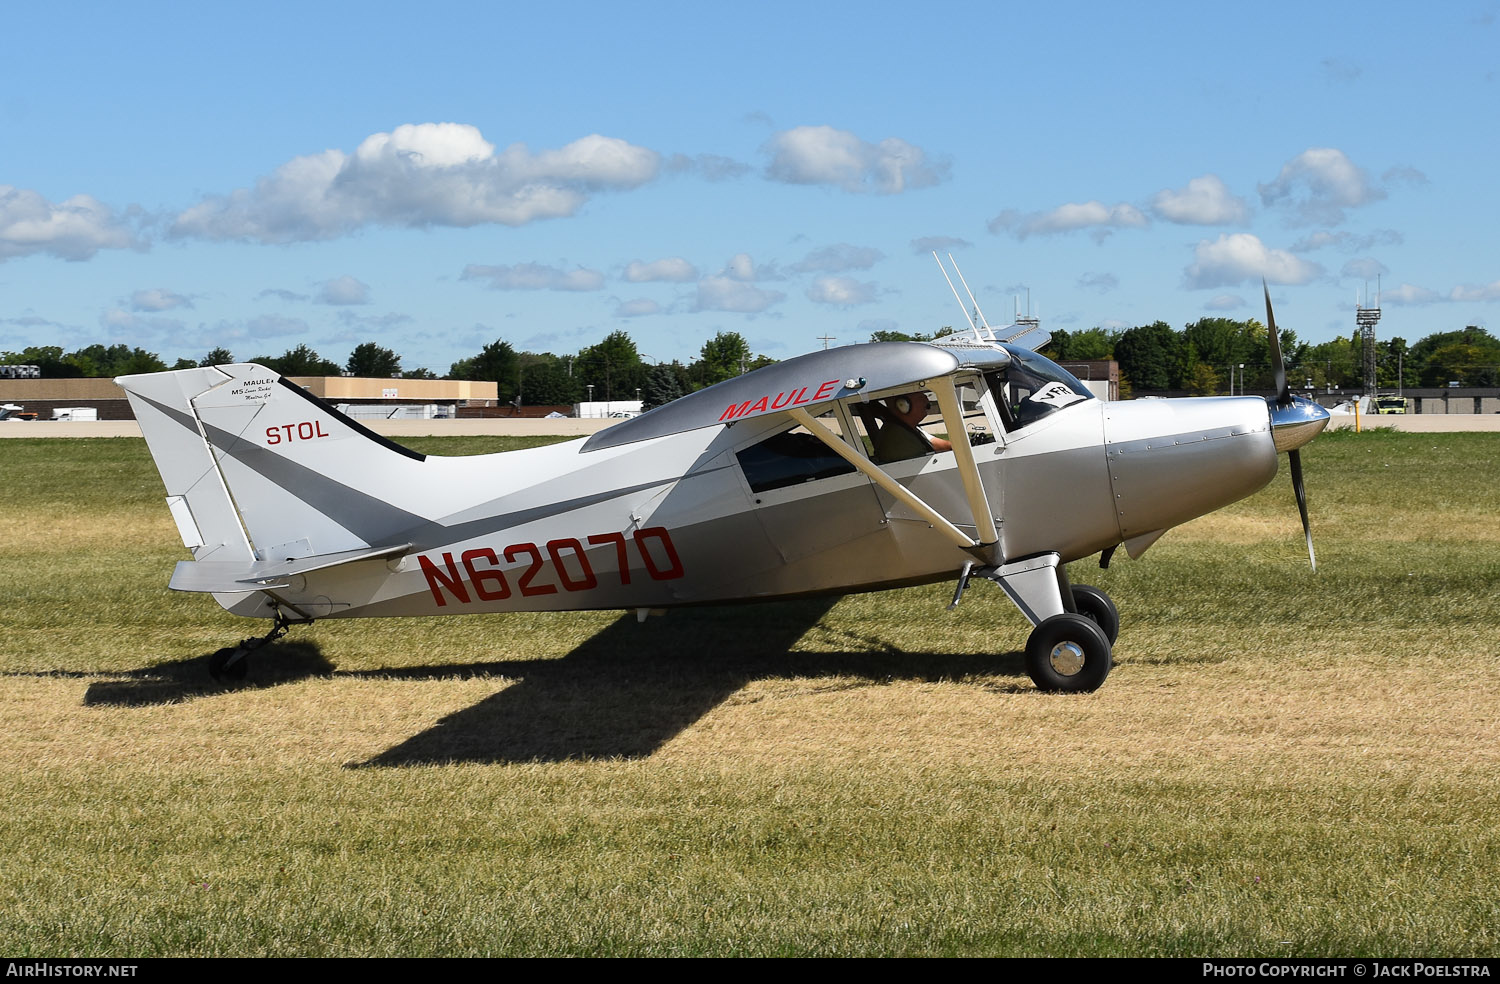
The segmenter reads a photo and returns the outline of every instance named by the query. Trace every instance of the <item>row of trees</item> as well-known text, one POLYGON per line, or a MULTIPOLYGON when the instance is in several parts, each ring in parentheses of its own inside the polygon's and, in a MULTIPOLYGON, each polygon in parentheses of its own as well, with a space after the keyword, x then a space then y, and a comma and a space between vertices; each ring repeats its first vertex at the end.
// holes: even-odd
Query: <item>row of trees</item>
MULTIPOLYGON (((1119 363, 1121 375, 1135 392, 1185 391, 1199 396, 1228 391, 1232 373, 1235 391, 1268 391, 1274 388, 1267 330, 1259 321, 1204 318, 1175 330, 1163 322, 1112 332, 1096 328, 1074 333, 1056 331, 1049 355, 1061 362, 1113 358, 1119 363)), ((1478 326, 1429 335, 1410 346, 1401 336, 1376 341, 1376 380, 1378 388, 1441 387, 1455 381, 1464 386, 1500 386, 1500 341, 1478 326)), ((1319 391, 1361 389, 1363 385, 1363 343, 1357 332, 1315 345, 1299 342, 1294 331, 1280 330, 1279 339, 1291 386, 1319 391)))
MULTIPOLYGON (((650 407, 776 361, 753 353, 747 341, 736 332, 721 332, 704 342, 696 362, 650 364, 626 332, 617 331, 572 355, 517 350, 503 338, 483 347, 482 351, 453 363, 445 378, 496 382, 500 401, 520 405, 570 405, 591 397, 596 400, 632 400, 639 395, 650 407)), ((38 365, 44 378, 103 377, 240 362, 228 349, 215 348, 199 360, 181 359, 170 367, 155 354, 123 345, 93 345, 70 353, 57 346, 30 347, 19 352, 0 352, 0 362, 38 365)), ((356 346, 343 366, 324 358, 304 343, 277 356, 259 355, 247 359, 287 376, 328 376, 344 374, 374 378, 437 378, 429 369, 401 370, 401 355, 371 341, 356 346)))
MULTIPOLYGON (((232 352, 222 347, 211 350, 201 360, 179 359, 169 366, 155 353, 122 344, 107 346, 96 344, 66 353, 60 346, 32 346, 17 352, 0 352, 0 363, 37 365, 44 378, 107 377, 237 362, 232 352)), ((404 374, 400 371, 400 356, 372 343, 357 346, 344 367, 321 357, 304 343, 278 356, 261 355, 248 360, 265 365, 285 375, 323 376, 340 374, 344 371, 360 376, 436 378, 426 369, 404 374)))
MULTIPOLYGON (((721 332, 703 343, 697 361, 651 364, 625 331, 617 331, 571 355, 517 350, 503 338, 452 364, 446 378, 497 382, 500 401, 520 405, 565 405, 585 400, 626 400, 641 397, 648 408, 775 361, 752 352, 747 341, 736 332, 721 332)), ((1055 331, 1047 354, 1062 364, 1114 358, 1120 365, 1123 393, 1185 392, 1200 395, 1228 392, 1232 374, 1235 392, 1273 389, 1266 327, 1258 321, 1206 317, 1177 330, 1162 321, 1122 330, 1055 331)), ((1409 346, 1400 336, 1377 342, 1377 383, 1381 388, 1446 386, 1452 380, 1466 386, 1500 386, 1500 342, 1482 327, 1431 334, 1409 346)), ((38 365, 45 377, 102 377, 235 362, 232 352, 218 347, 197 361, 182 359, 172 366, 140 347, 93 345, 66 353, 58 346, 31 347, 18 352, 0 352, 0 362, 38 365)), ((1317 390, 1362 388, 1362 343, 1357 334, 1316 345, 1299 343, 1293 331, 1281 330, 1280 340, 1292 386, 1317 390)), ((279 356, 261 355, 249 359, 288 376, 351 375, 378 378, 437 378, 428 368, 402 371, 400 354, 368 341, 356 347, 341 367, 302 343, 279 356)), ((878 331, 871 341, 930 340, 951 333, 947 326, 927 336, 878 331)))
POLYGON ((677 362, 650 364, 627 333, 615 330, 595 345, 587 346, 574 355, 517 351, 505 340, 497 340, 472 357, 454 362, 447 378, 496 381, 501 402, 516 402, 522 405, 553 405, 578 403, 591 396, 595 400, 632 400, 639 395, 648 409, 690 392, 776 361, 753 353, 747 341, 736 332, 721 332, 703 343, 698 359, 687 365, 677 362))
MULTIPOLYGON (((1274 387, 1266 326, 1254 319, 1203 318, 1177 330, 1162 321, 1122 330, 1095 328, 1074 332, 1055 330, 1045 354, 1061 364, 1112 359, 1120 366, 1123 394, 1185 392, 1198 396, 1229 392, 1232 374, 1234 392, 1271 391, 1274 387)), ((1376 375, 1378 388, 1441 387, 1455 381, 1464 386, 1500 387, 1500 341, 1483 328, 1469 325, 1462 330, 1434 333, 1410 345, 1400 336, 1376 342, 1376 375)), ((1299 342, 1294 331, 1281 330, 1278 335, 1291 386, 1319 391, 1361 389, 1363 385, 1363 343, 1357 333, 1315 345, 1299 342)), ((877 331, 871 341, 936 339, 952 330, 945 327, 928 336, 877 331)))

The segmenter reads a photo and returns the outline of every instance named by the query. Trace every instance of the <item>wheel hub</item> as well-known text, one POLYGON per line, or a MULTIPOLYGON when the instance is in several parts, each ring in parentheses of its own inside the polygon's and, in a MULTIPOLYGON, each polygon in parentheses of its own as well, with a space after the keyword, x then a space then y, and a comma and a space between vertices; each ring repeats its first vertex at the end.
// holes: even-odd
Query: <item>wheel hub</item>
POLYGON ((1053 669, 1060 674, 1066 676, 1074 676, 1083 669, 1085 662, 1085 655, 1083 649, 1077 643, 1070 641, 1062 641, 1053 646, 1050 653, 1050 662, 1053 669))

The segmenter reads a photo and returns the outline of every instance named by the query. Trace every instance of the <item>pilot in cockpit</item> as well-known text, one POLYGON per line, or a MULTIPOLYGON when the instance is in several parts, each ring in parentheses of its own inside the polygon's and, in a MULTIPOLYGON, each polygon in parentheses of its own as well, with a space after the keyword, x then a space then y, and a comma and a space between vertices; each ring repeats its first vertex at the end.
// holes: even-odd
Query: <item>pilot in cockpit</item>
POLYGON ((925 392, 915 391, 865 405, 863 416, 870 435, 875 461, 882 464, 952 450, 952 442, 926 433, 919 427, 930 411, 930 401, 925 392))

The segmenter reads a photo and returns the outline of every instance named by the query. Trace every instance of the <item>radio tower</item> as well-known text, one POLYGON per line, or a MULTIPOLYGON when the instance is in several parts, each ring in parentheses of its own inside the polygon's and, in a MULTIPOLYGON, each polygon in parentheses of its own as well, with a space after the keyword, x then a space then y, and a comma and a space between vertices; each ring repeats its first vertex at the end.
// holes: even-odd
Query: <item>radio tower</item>
POLYGON ((1356 321, 1362 341, 1363 378, 1365 395, 1372 397, 1376 395, 1375 326, 1381 318, 1379 303, 1379 279, 1377 279, 1376 301, 1374 307, 1366 307, 1357 300, 1356 309, 1356 321))
POLYGON ((1029 330, 1038 328, 1040 324, 1039 309, 1037 314, 1033 316, 1029 286, 1026 290, 1027 303, 1026 308, 1026 314, 1022 316, 1019 309, 1019 296, 1015 297, 1016 305, 1015 324, 1019 327, 1029 330))

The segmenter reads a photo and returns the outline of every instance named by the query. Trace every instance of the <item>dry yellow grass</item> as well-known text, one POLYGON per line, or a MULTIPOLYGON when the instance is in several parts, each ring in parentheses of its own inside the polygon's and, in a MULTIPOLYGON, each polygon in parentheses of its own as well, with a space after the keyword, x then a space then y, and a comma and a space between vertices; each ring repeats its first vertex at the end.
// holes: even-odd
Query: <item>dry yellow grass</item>
POLYGON ((1308 573, 1285 477, 1256 497, 1170 534, 1142 560, 1070 572, 1112 593, 1125 618, 1113 676, 1090 696, 1040 695, 1020 671, 1025 622, 986 584, 947 614, 945 586, 788 605, 677 612, 643 626, 613 613, 317 623, 262 655, 256 685, 223 688, 205 678, 202 656, 252 628, 162 586, 180 551, 138 445, 108 445, 56 467, 84 474, 104 458, 117 487, 13 483, 1 514, 14 539, 0 571, 0 717, 7 729, 0 756, 0 944, 8 953, 245 954, 1495 954, 1500 934, 1500 569, 1491 558, 1500 509, 1500 440, 1455 440, 1447 454, 1412 439, 1348 437, 1307 452, 1322 570, 1308 573), (1399 498, 1380 482, 1390 465, 1402 473, 1399 498))

